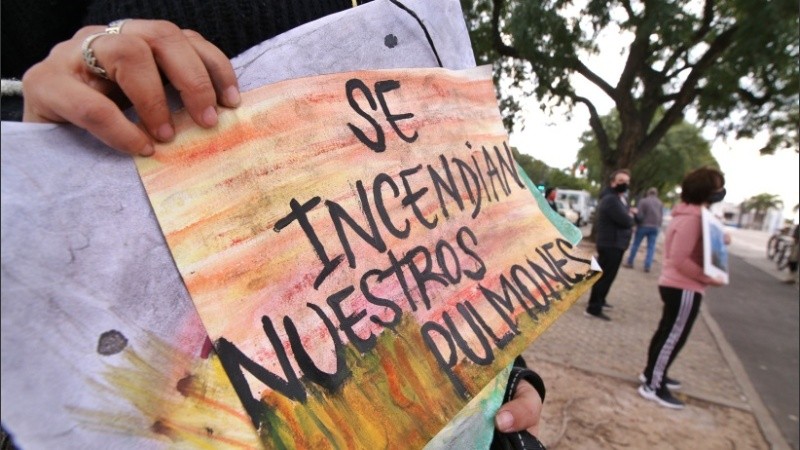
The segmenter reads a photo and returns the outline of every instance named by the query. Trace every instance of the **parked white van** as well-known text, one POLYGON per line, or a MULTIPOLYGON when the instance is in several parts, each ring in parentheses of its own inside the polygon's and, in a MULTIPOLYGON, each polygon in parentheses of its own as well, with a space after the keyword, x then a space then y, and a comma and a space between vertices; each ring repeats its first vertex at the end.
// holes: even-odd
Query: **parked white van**
POLYGON ((557 200, 562 201, 570 208, 578 212, 579 216, 577 224, 580 226, 590 222, 592 219, 596 201, 587 190, 573 190, 557 188, 557 200))

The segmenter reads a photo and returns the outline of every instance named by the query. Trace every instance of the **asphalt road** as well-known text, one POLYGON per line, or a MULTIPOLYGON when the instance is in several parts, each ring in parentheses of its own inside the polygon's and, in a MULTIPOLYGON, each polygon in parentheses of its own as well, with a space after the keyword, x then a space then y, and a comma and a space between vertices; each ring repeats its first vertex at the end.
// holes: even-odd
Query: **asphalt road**
MULTIPOLYGON (((767 244, 764 236, 749 234, 739 236, 740 246, 732 246, 729 260, 731 285, 720 288, 707 290, 705 300, 708 310, 718 324, 727 340, 741 361, 753 385, 789 444, 794 449, 800 448, 800 431, 798 421, 800 406, 800 308, 798 287, 782 283, 776 276, 786 276, 786 271, 780 274, 774 270, 774 264, 769 264, 763 252, 767 244), (755 243, 763 239, 763 247, 755 243)), ((734 232, 735 242, 742 231, 734 232)))

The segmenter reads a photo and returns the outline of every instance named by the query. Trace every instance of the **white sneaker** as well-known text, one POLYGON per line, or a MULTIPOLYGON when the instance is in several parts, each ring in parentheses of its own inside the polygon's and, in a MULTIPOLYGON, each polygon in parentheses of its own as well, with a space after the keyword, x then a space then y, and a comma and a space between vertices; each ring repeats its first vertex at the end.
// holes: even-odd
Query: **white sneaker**
MULTIPOLYGON (((678 380, 672 379, 668 377, 664 377, 664 385, 671 390, 680 390, 683 384, 678 380)), ((645 375, 641 372, 638 377, 639 381, 643 384, 648 384, 645 375)))

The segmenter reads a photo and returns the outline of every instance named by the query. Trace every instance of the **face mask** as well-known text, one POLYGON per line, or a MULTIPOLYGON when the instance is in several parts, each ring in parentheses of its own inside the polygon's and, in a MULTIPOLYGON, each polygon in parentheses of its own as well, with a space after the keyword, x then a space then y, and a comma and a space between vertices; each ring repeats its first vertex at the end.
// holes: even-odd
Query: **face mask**
POLYGON ((625 193, 628 189, 629 185, 626 183, 620 183, 622 184, 618 184, 613 188, 616 192, 621 193, 625 193))
POLYGON ((725 198, 726 194, 726 189, 724 188, 720 191, 712 193, 708 200, 710 204, 716 203, 721 201, 725 198))

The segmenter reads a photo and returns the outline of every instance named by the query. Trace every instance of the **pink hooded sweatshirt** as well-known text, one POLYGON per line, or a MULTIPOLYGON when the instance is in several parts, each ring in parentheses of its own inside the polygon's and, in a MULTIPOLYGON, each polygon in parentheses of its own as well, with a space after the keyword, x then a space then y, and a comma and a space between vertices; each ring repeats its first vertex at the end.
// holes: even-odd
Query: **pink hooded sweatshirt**
POLYGON ((706 287, 714 281, 703 272, 703 248, 701 214, 702 206, 698 205, 680 203, 672 209, 672 219, 668 226, 666 233, 664 260, 659 281, 660 286, 689 290, 703 294, 706 287))

